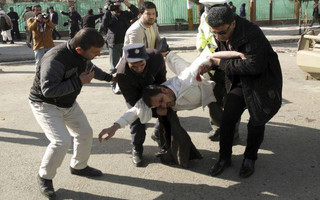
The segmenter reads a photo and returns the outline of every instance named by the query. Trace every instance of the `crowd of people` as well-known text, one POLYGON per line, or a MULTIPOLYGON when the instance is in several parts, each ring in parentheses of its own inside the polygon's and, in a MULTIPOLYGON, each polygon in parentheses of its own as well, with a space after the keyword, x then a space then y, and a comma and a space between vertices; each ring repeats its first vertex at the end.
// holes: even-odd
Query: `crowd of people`
MULTIPOLYGON (((88 177, 102 176, 103 172, 88 165, 92 143, 93 131, 81 107, 77 102, 77 98, 84 84, 88 84, 94 79, 111 83, 114 94, 123 94, 128 110, 114 124, 102 130, 98 137, 100 142, 107 140, 114 136, 117 130, 130 124, 132 147, 132 161, 135 167, 141 167, 144 162, 143 155, 143 146, 146 136, 146 124, 152 117, 157 119, 152 136, 159 147, 157 155, 163 163, 175 163, 184 168, 188 168, 190 160, 202 158, 188 133, 180 123, 178 115, 180 110, 190 110, 206 106, 210 109, 208 115, 213 130, 209 135, 210 140, 219 141, 220 148, 218 161, 212 165, 209 171, 212 176, 219 176, 232 163, 232 144, 239 136, 238 129, 242 113, 248 108, 250 117, 247 127, 247 141, 239 176, 245 179, 254 173, 259 149, 264 137, 265 125, 280 109, 282 100, 282 75, 279 61, 269 42, 259 27, 245 19, 245 11, 240 7, 242 17, 236 14, 236 8, 232 3, 225 0, 199 0, 205 6, 198 29, 196 46, 199 56, 190 64, 169 49, 166 39, 161 37, 156 21, 158 13, 154 3, 145 0, 139 8, 126 0, 122 1, 112 0, 105 6, 105 13, 101 7, 96 15, 91 8, 82 18, 72 5, 67 12, 61 10, 60 13, 68 17, 68 21, 63 24, 69 27, 70 40, 55 47, 53 40, 62 37, 56 28, 59 22, 57 13, 52 6, 43 13, 40 5, 28 6, 22 17, 25 21, 27 45, 33 48, 35 59, 35 77, 29 96, 29 103, 34 116, 50 142, 45 152, 37 175, 38 185, 42 194, 47 197, 51 198, 56 196, 52 181, 66 154, 73 139, 73 155, 70 162, 70 174, 88 177), (99 55, 105 43, 109 49, 109 74, 90 61, 99 55), (177 76, 166 79, 168 68, 177 76), (123 11, 124 4, 129 10, 123 11)), ((20 40, 20 32, 15 27, 20 16, 0 11, 1 27, 4 42, 8 40, 13 43, 13 34, 20 40), (6 29, 2 27, 2 21, 9 25, 6 29)), ((14 13, 13 8, 9 12, 14 13)))

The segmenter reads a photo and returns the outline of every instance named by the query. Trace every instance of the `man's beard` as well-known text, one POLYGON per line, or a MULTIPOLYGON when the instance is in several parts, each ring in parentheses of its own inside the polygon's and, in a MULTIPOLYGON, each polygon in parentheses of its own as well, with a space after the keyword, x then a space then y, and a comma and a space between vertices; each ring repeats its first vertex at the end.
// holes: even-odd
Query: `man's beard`
POLYGON ((147 25, 153 25, 155 22, 155 20, 151 22, 149 21, 146 22, 147 25))

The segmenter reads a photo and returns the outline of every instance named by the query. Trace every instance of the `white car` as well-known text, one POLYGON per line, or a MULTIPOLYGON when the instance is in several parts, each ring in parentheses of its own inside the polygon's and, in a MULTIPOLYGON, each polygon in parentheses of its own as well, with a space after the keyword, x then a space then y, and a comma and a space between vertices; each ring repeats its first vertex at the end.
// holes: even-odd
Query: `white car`
POLYGON ((305 31, 306 32, 302 34, 300 39, 299 44, 297 55, 297 64, 300 68, 300 69, 308 73, 308 75, 306 79, 313 79, 320 80, 320 30, 319 28, 317 29, 309 29, 305 31))

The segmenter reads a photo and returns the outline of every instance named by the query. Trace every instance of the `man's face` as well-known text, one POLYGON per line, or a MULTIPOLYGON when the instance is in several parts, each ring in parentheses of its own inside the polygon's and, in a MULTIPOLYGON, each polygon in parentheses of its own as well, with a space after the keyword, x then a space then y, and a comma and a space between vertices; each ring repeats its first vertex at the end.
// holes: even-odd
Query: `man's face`
POLYGON ((53 9, 51 8, 49 9, 50 13, 53 13, 53 9))
POLYGON ((33 12, 35 16, 37 16, 42 13, 42 11, 41 7, 35 7, 33 12))
POLYGON ((235 26, 235 21, 234 21, 230 24, 225 24, 221 26, 217 27, 210 27, 211 32, 217 40, 225 42, 225 41, 230 40, 234 30, 235 26))
POLYGON ((153 25, 156 19, 156 9, 152 8, 153 9, 145 9, 144 13, 141 16, 142 23, 147 26, 149 26, 153 25))
POLYGON ((170 89, 163 87, 161 87, 162 93, 160 93, 155 96, 151 97, 151 105, 152 107, 169 108, 173 107, 175 104, 175 98, 169 91, 170 89))
POLYGON ((98 11, 98 13, 102 13, 102 9, 99 8, 98 11))
POLYGON ((84 51, 80 48, 82 47, 76 47, 81 49, 79 50, 81 51, 76 51, 85 58, 89 60, 91 60, 95 58, 96 56, 100 56, 101 55, 101 51, 102 47, 90 47, 88 50, 84 51))
POLYGON ((10 8, 10 12, 13 12, 15 10, 12 8, 10 8))
POLYGON ((128 61, 128 65, 130 69, 139 74, 143 72, 145 68, 146 64, 146 60, 143 60, 141 61, 130 63, 128 61))
POLYGON ((69 10, 70 12, 74 12, 74 9, 70 7, 69 10))

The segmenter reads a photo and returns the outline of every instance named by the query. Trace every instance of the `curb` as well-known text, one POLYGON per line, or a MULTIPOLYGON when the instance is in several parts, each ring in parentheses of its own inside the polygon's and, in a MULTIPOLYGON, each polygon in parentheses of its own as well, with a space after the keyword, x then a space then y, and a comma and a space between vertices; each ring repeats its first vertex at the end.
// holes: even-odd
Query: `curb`
MULTIPOLYGON (((8 63, 13 62, 25 61, 34 62, 34 55, 26 55, 24 56, 26 57, 22 56, 11 58, 4 58, 0 59, 0 65, 8 63)), ((269 41, 271 45, 274 44, 292 43, 296 43, 300 40, 298 39, 292 38, 294 39, 285 39, 269 40, 269 41)), ((192 46, 181 46, 173 47, 175 46, 169 47, 172 49, 170 50, 179 51, 187 51, 196 50, 196 48, 193 44, 192 46)), ((101 53, 101 55, 109 55, 109 53, 107 50, 103 50, 101 53)))

